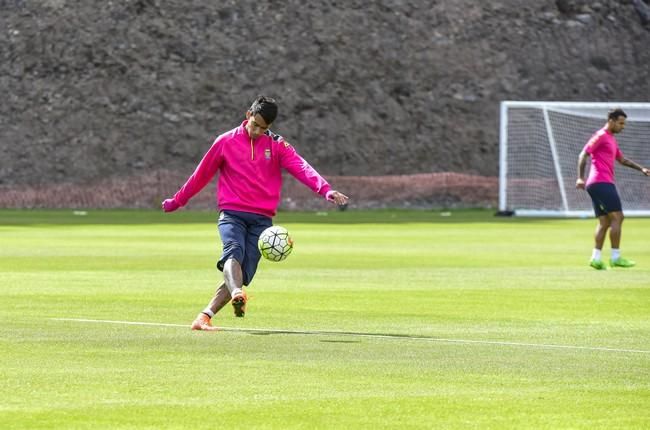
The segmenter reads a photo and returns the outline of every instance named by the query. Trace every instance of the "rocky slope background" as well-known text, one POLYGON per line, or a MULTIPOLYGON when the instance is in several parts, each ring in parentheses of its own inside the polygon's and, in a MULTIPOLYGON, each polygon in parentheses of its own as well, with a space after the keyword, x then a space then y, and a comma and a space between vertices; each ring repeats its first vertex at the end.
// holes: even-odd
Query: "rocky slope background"
MULTIPOLYGON (((252 98, 261 93, 276 97, 282 109, 273 129, 287 138, 309 162, 359 206, 434 205, 489 206, 496 203, 499 105, 500 100, 650 101, 650 8, 645 0, 499 0, 480 2, 471 0, 287 1, 133 0, 90 1, 52 0, 0 0, 0 207, 149 207, 159 205, 159 198, 174 192, 191 172, 216 135, 239 124, 252 98)), ((291 179, 286 185, 284 207, 309 208, 312 197, 291 179)), ((212 188, 197 205, 212 206, 212 188)))

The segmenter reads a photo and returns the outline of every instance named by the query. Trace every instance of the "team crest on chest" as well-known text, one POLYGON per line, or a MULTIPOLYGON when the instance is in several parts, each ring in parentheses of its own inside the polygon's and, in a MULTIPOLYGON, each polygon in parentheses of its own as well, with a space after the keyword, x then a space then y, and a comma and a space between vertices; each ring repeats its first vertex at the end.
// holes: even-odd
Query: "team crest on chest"
POLYGON ((265 149, 264 153, 265 157, 265 159, 270 160, 271 158, 271 149, 265 149))

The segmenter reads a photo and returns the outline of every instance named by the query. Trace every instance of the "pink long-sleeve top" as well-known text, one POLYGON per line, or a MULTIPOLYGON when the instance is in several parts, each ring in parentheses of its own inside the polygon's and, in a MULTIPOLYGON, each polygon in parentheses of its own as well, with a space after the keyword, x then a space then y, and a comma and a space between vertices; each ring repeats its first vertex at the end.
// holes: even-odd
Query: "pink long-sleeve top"
POLYGON ((206 186, 219 170, 217 190, 217 203, 220 210, 234 210, 259 214, 271 217, 275 215, 279 204, 282 185, 282 170, 285 170, 316 193, 327 198, 331 189, 327 181, 280 136, 268 131, 253 141, 245 128, 247 120, 238 127, 218 136, 193 173, 173 198, 183 207, 189 200, 206 186))

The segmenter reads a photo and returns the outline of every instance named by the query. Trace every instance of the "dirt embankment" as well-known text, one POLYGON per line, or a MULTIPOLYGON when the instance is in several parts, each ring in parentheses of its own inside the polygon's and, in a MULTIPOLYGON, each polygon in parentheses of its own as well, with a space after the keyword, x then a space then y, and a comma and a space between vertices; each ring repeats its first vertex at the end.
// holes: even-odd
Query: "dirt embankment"
MULTIPOLYGON (((498 171, 498 105, 501 100, 649 101, 650 29, 643 0, 616 1, 546 0, 451 1, 307 2, 136 0, 75 2, 63 0, 40 1, 0 0, 0 161, 0 186, 4 193, 22 191, 26 193, 119 182, 134 178, 131 190, 166 171, 174 177, 187 178, 215 135, 237 125, 250 101, 260 92, 276 97, 282 108, 274 130, 287 138, 312 165, 348 194, 362 196, 369 185, 367 176, 415 175, 405 189, 416 189, 424 174, 454 173, 486 178, 477 183, 491 184, 498 171)), ((449 201, 448 194, 435 192, 406 203, 449 201)), ((151 192, 129 203, 116 197, 113 204, 138 206, 158 195, 151 192)), ((164 193, 181 183, 154 185, 164 193)), ((408 177, 392 178, 394 185, 408 177)), ((390 195, 390 204, 400 199, 390 195)))

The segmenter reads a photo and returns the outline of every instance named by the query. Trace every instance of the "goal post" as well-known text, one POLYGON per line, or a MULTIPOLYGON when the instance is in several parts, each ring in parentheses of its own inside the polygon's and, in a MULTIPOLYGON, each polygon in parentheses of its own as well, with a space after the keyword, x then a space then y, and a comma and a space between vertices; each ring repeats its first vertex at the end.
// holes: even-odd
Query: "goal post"
MULTIPOLYGON (((515 101, 502 101, 500 107, 499 198, 499 213, 520 216, 558 217, 578 217, 593 216, 591 200, 586 192, 575 188, 577 173, 578 155, 591 136, 607 122, 607 114, 610 109, 620 107, 627 113, 626 129, 615 137, 625 156, 646 166, 650 165, 650 103, 622 103, 515 101)), ((639 172, 616 163, 616 182, 626 216, 650 216, 650 179, 639 172)))

